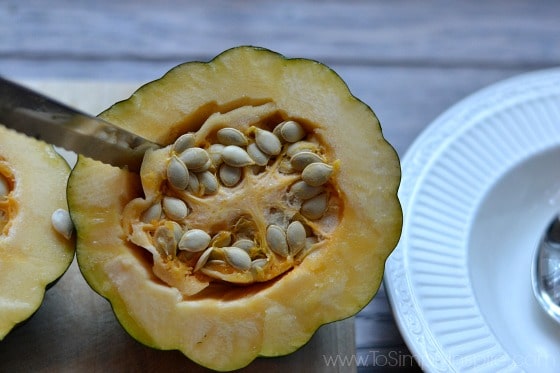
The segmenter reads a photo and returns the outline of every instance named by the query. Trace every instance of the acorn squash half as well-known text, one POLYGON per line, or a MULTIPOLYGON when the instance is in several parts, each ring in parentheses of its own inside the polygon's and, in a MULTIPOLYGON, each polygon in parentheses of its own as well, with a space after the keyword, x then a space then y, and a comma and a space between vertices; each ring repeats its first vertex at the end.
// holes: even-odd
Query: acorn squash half
POLYGON ((77 233, 77 257, 80 268, 91 288, 109 300, 120 323, 138 341, 158 349, 178 349, 195 362, 216 370, 232 370, 245 366, 258 356, 277 356, 291 353, 306 343, 321 325, 354 315, 368 303, 379 288, 386 259, 399 239, 403 217, 397 195, 401 169, 395 150, 384 140, 377 118, 370 108, 354 97, 337 74, 321 63, 304 59, 289 59, 269 50, 251 47, 234 47, 207 63, 193 62, 176 66, 160 79, 141 87, 127 100, 117 103, 99 116, 166 147, 146 153, 139 175, 80 157, 69 179, 68 202, 77 233))
POLYGON ((4 338, 13 327, 26 320, 40 307, 47 287, 61 276, 68 268, 74 256, 74 240, 67 236, 71 234, 71 222, 67 219, 66 186, 70 168, 64 159, 49 145, 13 132, 0 125, 0 341, 4 338), (63 221, 56 217, 53 226, 53 214, 58 211, 63 213, 63 221))

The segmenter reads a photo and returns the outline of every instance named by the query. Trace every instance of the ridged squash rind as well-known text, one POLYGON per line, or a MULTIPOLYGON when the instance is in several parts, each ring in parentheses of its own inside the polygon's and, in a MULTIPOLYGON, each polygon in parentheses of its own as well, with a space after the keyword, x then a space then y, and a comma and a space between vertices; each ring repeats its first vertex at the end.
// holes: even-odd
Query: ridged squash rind
POLYGON ((65 238, 53 228, 51 221, 52 213, 58 209, 68 210, 66 199, 66 187, 70 169, 69 165, 51 146, 14 132, 0 125, 0 160, 12 173, 13 183, 11 192, 8 197, 12 212, 8 223, 0 234, 0 341, 4 338, 13 328, 33 315, 42 303, 46 289, 68 269, 74 256, 74 240, 65 238))
POLYGON ((121 223, 122 212, 127 202, 143 195, 138 175, 80 157, 69 180, 68 199, 72 218, 77 230, 77 259, 82 273, 92 288, 110 301, 117 318, 133 337, 146 345, 161 349, 177 349, 199 364, 217 370, 232 370, 245 366, 258 356, 277 356, 291 353, 306 343, 321 325, 354 315, 370 301, 379 288, 386 259, 397 243, 401 232, 402 214, 397 194, 400 177, 400 164, 395 151, 383 137, 378 120, 370 108, 351 94, 347 86, 335 72, 321 63, 305 59, 289 59, 269 50, 252 47, 237 47, 224 52, 208 63, 190 62, 175 67, 161 78, 142 87, 128 99, 116 104, 99 116, 160 144, 170 144, 182 133, 197 130, 205 119, 214 112, 230 110, 241 105, 274 102, 289 118, 301 118, 317 126, 316 133, 327 142, 331 155, 340 164, 335 180, 344 209, 339 224, 326 246, 309 254, 302 263, 279 279, 264 286, 234 287, 225 292, 206 297, 185 300, 178 291, 165 285, 154 276, 150 264, 142 250, 127 242, 121 223))

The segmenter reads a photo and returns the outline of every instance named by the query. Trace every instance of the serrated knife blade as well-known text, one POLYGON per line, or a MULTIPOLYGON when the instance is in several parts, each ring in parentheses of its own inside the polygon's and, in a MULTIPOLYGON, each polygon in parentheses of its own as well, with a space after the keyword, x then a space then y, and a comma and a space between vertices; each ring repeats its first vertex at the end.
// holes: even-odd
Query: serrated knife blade
POLYGON ((159 145, 94 116, 89 115, 17 83, 0 77, 0 124, 24 134, 99 161, 135 172, 139 171, 145 151, 149 148, 158 149, 159 145))

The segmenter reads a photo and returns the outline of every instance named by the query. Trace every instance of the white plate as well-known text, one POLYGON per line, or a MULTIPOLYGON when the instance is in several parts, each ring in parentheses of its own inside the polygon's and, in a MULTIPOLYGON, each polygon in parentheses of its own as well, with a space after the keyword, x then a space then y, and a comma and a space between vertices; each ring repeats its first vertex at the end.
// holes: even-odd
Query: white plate
POLYGON ((387 262, 384 281, 399 328, 411 352, 423 369, 429 372, 560 372, 560 326, 551 321, 538 307, 531 290, 530 268, 533 251, 547 222, 560 208, 560 69, 551 69, 519 76, 483 89, 452 107, 432 123, 415 142, 402 161, 403 178, 399 193, 404 213, 403 233, 400 243, 387 262))

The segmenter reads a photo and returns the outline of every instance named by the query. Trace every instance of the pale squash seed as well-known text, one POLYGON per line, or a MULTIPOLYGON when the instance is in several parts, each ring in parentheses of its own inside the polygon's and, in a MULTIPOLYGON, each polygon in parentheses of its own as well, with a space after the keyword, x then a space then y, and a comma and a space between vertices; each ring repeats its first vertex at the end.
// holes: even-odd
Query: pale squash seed
POLYGON ((306 222, 320 220, 329 207, 328 184, 334 168, 328 163, 319 144, 309 139, 302 125, 288 119, 275 126, 273 131, 253 125, 244 131, 231 127, 223 127, 216 132, 213 138, 219 142, 206 144, 202 148, 196 145, 196 133, 188 133, 179 137, 171 147, 165 172, 169 185, 178 192, 179 196, 163 195, 161 203, 153 203, 141 216, 141 223, 157 225, 152 239, 158 250, 166 255, 168 260, 191 260, 192 271, 197 272, 207 266, 213 268, 203 274, 226 281, 227 276, 217 273, 228 266, 233 270, 251 274, 257 278, 267 278, 265 272, 274 268, 269 263, 280 260, 303 259, 319 240, 314 231, 306 222), (286 193, 294 202, 299 214, 297 218, 291 215, 282 217, 282 211, 271 215, 261 243, 257 227, 249 218, 242 217, 228 229, 211 232, 199 228, 189 229, 181 227, 188 225, 190 211, 189 200, 182 197, 184 193, 201 198, 211 198, 215 195, 220 195, 220 188, 234 187, 247 175, 258 176, 265 172, 276 173, 294 178, 301 174, 301 179, 286 185, 286 193), (172 219, 159 224, 162 218, 172 219), (242 170, 248 166, 248 174, 242 170), (184 253, 177 255, 177 249, 184 253))

